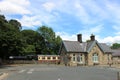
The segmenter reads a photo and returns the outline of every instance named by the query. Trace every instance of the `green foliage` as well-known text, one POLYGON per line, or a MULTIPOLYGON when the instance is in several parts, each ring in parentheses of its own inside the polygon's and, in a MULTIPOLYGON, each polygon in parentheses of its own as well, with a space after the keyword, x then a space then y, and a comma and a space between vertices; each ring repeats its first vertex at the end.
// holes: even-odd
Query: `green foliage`
POLYGON ((120 48, 120 44, 119 43, 115 43, 110 47, 113 49, 119 49, 120 48))
POLYGON ((22 47, 21 49, 22 43, 22 38, 21 40, 22 37, 19 31, 21 30, 16 29, 15 25, 13 24, 8 23, 8 22, 2 14, 0 17, 0 24, 1 22, 0 27, 0 57, 5 58, 5 59, 9 57, 7 56, 13 55, 17 55, 21 53, 22 47))
POLYGON ((9 21, 9 24, 14 25, 14 28, 16 28, 16 30, 21 30, 22 29, 21 24, 21 23, 16 20, 13 20, 13 19, 9 21))
POLYGON ((24 50, 24 54, 23 55, 31 54, 35 53, 35 46, 33 45, 27 45, 22 49, 24 50))
POLYGON ((56 37, 55 33, 52 29, 52 28, 45 26, 41 26, 41 27, 37 29, 39 30, 37 30, 44 39, 45 45, 42 50, 42 52, 45 52, 42 54, 57 54, 59 49, 60 44, 62 39, 61 40, 60 36, 58 36, 56 37))
POLYGON ((42 36, 36 31, 30 30, 24 30, 22 31, 21 32, 21 33, 23 37, 25 48, 28 48, 26 46, 32 45, 33 47, 34 45, 35 50, 31 51, 37 54, 40 54, 42 49, 44 46, 44 40, 42 36))
POLYGON ((86 42, 90 42, 92 40, 86 40, 86 42))
POLYGON ((38 31, 46 41, 53 42, 55 39, 55 33, 52 29, 52 28, 45 26, 40 26, 42 27, 38 28, 38 31))
POLYGON ((18 20, 13 20, 13 19, 8 21, 6 20, 4 15, 0 15, 0 58, 8 59, 8 57, 12 55, 13 56, 21 55, 36 54, 57 54, 59 49, 62 38, 61 40, 60 36, 56 36, 56 35, 52 28, 45 26, 41 26, 37 31, 31 30, 21 30, 22 28, 20 22, 16 21, 18 20))

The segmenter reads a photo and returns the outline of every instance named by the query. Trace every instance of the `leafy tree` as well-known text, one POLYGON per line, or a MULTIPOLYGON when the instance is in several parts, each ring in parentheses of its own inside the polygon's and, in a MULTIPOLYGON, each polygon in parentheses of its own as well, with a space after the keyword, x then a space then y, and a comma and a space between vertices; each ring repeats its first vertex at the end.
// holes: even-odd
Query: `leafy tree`
POLYGON ((21 24, 21 23, 16 20, 11 19, 9 22, 9 24, 14 25, 14 26, 16 29, 17 30, 21 30, 22 29, 21 24))
POLYGON ((120 44, 118 43, 114 43, 111 47, 112 49, 116 49, 120 48, 120 44))
POLYGON ((35 40, 36 32, 37 31, 29 30, 22 30, 21 33, 23 37, 23 41, 24 40, 26 44, 31 45, 33 45, 35 40))
POLYGON ((22 47, 21 49, 22 43, 22 41, 20 31, 19 33, 18 28, 17 30, 14 24, 10 24, 5 18, 3 15, 0 15, 0 24, 1 22, 0 27, 0 57, 6 59, 9 57, 7 56, 13 55, 17 55, 21 53, 22 47))
MULTIPOLYGON (((24 50, 27 50, 27 52, 28 52, 30 53, 33 52, 33 55, 35 52, 37 54, 43 53, 41 52, 42 49, 44 44, 44 40, 43 40, 43 37, 37 31, 33 31, 33 30, 23 30, 23 31, 21 31, 21 33, 23 37, 23 41, 24 41, 24 50), (32 48, 29 47, 32 46, 32 48), (33 47, 35 48, 33 49, 33 47), (29 51, 28 48, 29 48, 29 51), (34 49, 36 49, 34 50, 34 49), (26 48, 26 49, 25 49, 26 48), (31 50, 30 49, 31 49, 31 50)), ((26 52, 26 51, 25 52, 26 52)))
POLYGON ((44 39, 45 45, 43 48, 44 55, 45 54, 55 54, 59 53, 56 51, 60 50, 58 49, 60 45, 59 45, 61 41, 61 38, 58 36, 56 37, 55 33, 52 28, 45 26, 40 26, 42 27, 38 28, 38 30, 37 30, 44 39), (56 49, 55 50, 55 48, 56 48, 56 49))
POLYGON ((35 54, 33 53, 40 54, 57 54, 59 49, 60 44, 62 39, 61 40, 60 36, 56 36, 55 33, 52 28, 45 26, 41 26, 37 31, 31 30, 21 30, 22 28, 20 22, 16 21, 18 20, 12 20, 14 19, 7 21, 9 20, 6 20, 4 15, 0 15, 0 58, 2 58, 6 59, 11 55, 25 55, 30 53, 31 55, 31 53, 35 54))
POLYGON ((59 50, 61 43, 62 40, 60 36, 57 36, 55 39, 54 53, 55 51, 56 55, 59 51, 59 50))
POLYGON ((35 53, 35 46, 33 45, 27 45, 22 49, 24 50, 24 54, 22 55, 29 55, 35 53))

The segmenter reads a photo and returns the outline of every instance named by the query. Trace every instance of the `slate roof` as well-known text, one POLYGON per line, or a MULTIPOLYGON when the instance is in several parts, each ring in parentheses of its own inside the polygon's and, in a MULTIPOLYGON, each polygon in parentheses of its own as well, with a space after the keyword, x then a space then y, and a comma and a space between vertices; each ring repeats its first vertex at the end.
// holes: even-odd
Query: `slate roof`
POLYGON ((84 43, 82 44, 77 41, 63 41, 63 43, 67 52, 84 52, 85 50, 84 51, 85 44, 84 43))
POLYGON ((120 50, 112 50, 113 54, 111 55, 116 56, 120 56, 120 50))
POLYGON ((109 45, 108 47, 105 43, 99 43, 95 40, 96 41, 85 42, 81 43, 77 41, 63 41, 63 45, 64 45, 67 52, 89 52, 96 43, 100 49, 104 52, 112 52, 110 48, 109 49, 109 45))
POLYGON ((104 52, 112 52, 112 50, 109 46, 104 43, 99 43, 101 47, 104 52))

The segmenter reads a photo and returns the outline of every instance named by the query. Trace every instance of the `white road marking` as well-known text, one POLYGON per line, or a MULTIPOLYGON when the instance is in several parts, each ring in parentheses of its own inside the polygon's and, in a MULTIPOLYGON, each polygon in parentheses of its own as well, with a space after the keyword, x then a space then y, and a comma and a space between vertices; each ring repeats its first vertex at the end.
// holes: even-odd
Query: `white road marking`
POLYGON ((27 70, 21 70, 17 73, 22 73, 26 71, 27 70))
POLYGON ((30 74, 35 70, 33 69, 31 69, 26 73, 30 74))

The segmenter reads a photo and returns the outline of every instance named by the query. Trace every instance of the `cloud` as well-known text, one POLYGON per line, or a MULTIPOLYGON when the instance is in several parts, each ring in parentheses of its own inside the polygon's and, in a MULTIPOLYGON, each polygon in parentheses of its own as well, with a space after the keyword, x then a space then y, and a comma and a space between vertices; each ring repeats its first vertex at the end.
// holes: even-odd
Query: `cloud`
POLYGON ((24 29, 30 28, 28 29, 34 29, 38 26, 40 26, 43 24, 45 24, 53 28, 53 29, 57 28, 58 31, 56 33, 62 37, 62 39, 67 40, 75 40, 77 39, 76 34, 81 33, 83 34, 83 41, 85 41, 88 39, 89 39, 90 34, 94 34, 96 35, 96 39, 101 42, 113 43, 114 42, 119 42, 120 29, 119 25, 120 27, 120 2, 116 0, 114 1, 104 0, 100 1, 96 0, 59 0, 60 1, 54 0, 18 0, 1 0, 0 3, 0 9, 2 13, 6 15, 10 18, 19 20, 21 23, 24 29), (16 15, 22 16, 20 18, 16 17, 16 15), (109 34, 105 33, 107 32, 108 29, 109 31, 109 34), (73 32, 71 33, 67 33, 67 31, 69 32, 73 32), (70 29, 66 29, 66 27, 68 28, 70 29), (112 34, 112 36, 109 35, 112 34), (108 28, 109 25, 109 29, 108 28))
POLYGON ((23 26, 27 28, 31 28, 32 26, 33 30, 36 26, 41 25, 42 25, 42 24, 38 17, 40 16, 24 16, 20 19, 17 20, 20 21, 22 25, 23 26))
POLYGON ((115 31, 115 35, 119 36, 120 34, 120 25, 115 25, 112 27, 115 31))
POLYGON ((78 12, 74 14, 84 23, 82 24, 84 24, 92 22, 90 20, 90 16, 87 12, 86 10, 80 3, 76 2, 74 5, 74 6, 76 10, 74 11, 78 12))
POLYGON ((113 28, 114 29, 117 31, 119 31, 120 30, 120 26, 118 26, 114 25, 113 28))
POLYGON ((56 32, 56 35, 58 35, 63 39, 61 40, 65 40, 76 41, 77 39, 77 38, 75 34, 72 35, 65 32, 56 32))
POLYGON ((51 2, 47 2, 43 4, 43 7, 49 12, 50 12, 55 8, 55 4, 51 2))
POLYGON ((79 31, 79 33, 86 34, 95 34, 100 33, 103 28, 104 28, 103 24, 101 24, 99 25, 90 27, 86 27, 83 29, 79 31))
MULTIPOLYGON (((113 36, 108 36, 104 38, 101 38, 100 35, 95 35, 95 39, 100 43, 106 43, 110 45, 117 42, 118 43, 120 43, 120 36, 116 36, 112 37, 113 36)), ((72 34, 72 35, 68 33, 62 32, 56 32, 56 35, 59 35, 62 39, 63 40, 76 41, 77 41, 77 34, 72 34)), ((86 34, 82 34, 82 38, 83 42, 86 42, 86 40, 90 40, 90 36, 92 35, 88 34, 90 35, 86 34)))
POLYGON ((36 15, 30 15, 29 17, 28 15, 24 15, 24 16, 23 15, 21 19, 17 19, 22 24, 22 26, 25 26, 23 27, 24 30, 26 28, 26 29, 30 29, 31 28, 31 29, 37 29, 39 27, 43 25, 48 25, 49 26, 54 21, 53 19, 56 19, 56 15, 48 15, 48 14, 43 14, 42 13, 38 15, 36 14, 36 15), (49 17, 48 17, 49 16, 49 17), (49 25, 48 24, 49 24, 49 25))
POLYGON ((120 43, 120 36, 116 36, 112 37, 113 36, 109 36, 107 37, 103 39, 102 38, 100 42, 109 43, 117 43, 115 42, 120 43))
POLYGON ((21 14, 21 15, 24 14, 30 14, 31 13, 30 10, 27 9, 27 8, 30 4, 31 3, 27 0, 19 0, 21 1, 13 0, 2 0, 1 2, 0 0, 0 4, 1 8, 0 6, 1 13, 8 15, 21 14))

